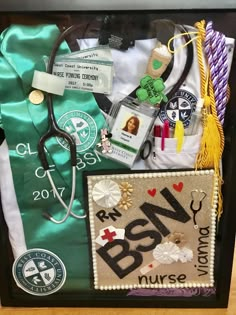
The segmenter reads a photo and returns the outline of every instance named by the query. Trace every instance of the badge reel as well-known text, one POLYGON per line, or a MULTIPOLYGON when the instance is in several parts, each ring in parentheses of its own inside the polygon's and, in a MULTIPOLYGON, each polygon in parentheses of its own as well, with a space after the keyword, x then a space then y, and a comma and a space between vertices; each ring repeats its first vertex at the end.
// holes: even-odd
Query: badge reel
POLYGON ((116 160, 126 165, 131 168, 138 155, 142 145, 148 136, 159 111, 158 107, 152 107, 148 104, 144 102, 140 102, 130 96, 113 105, 110 112, 109 119, 107 119, 108 129, 101 129, 101 142, 97 144, 98 152, 111 159, 116 160))

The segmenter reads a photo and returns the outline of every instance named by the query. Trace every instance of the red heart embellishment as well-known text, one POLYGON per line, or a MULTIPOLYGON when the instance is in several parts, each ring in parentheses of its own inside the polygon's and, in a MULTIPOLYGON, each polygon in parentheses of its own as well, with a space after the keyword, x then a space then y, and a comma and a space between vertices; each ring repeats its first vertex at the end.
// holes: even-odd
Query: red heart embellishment
POLYGON ((154 188, 152 189, 150 189, 147 191, 150 196, 154 197, 156 194, 156 189, 154 188))
POLYGON ((181 192, 183 188, 183 182, 179 182, 178 184, 173 184, 173 188, 178 192, 181 192))
POLYGON ((148 267, 153 268, 153 264, 149 264, 148 267))

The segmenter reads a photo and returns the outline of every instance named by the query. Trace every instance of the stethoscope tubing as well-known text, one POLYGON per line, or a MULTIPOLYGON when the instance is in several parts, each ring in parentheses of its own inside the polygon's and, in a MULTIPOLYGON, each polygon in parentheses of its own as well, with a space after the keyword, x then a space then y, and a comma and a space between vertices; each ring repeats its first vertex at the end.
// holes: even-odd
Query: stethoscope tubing
MULTIPOLYGON (((76 144, 73 138, 70 134, 59 128, 55 118, 53 107, 53 96, 50 92, 47 95, 48 123, 48 130, 40 139, 38 145, 38 152, 39 158, 44 169, 47 175, 47 177, 59 202, 63 206, 66 211, 66 214, 63 219, 57 220, 54 218, 47 212, 42 214, 44 217, 54 223, 59 224, 64 223, 70 215, 76 218, 81 219, 86 217, 86 215, 80 216, 77 215, 72 212, 72 208, 75 196, 76 184, 76 166, 77 162, 76 151, 76 144), (47 140, 54 137, 60 137, 66 139, 69 145, 70 149, 70 154, 72 169, 72 184, 70 200, 68 207, 59 194, 52 178, 49 171, 49 165, 46 154, 45 149, 45 144, 47 140)), ((47 73, 52 74, 53 70, 53 67, 57 51, 59 47, 65 38, 65 37, 78 28, 78 26, 71 26, 62 33, 57 39, 53 47, 50 55, 48 64, 47 69, 47 73)))

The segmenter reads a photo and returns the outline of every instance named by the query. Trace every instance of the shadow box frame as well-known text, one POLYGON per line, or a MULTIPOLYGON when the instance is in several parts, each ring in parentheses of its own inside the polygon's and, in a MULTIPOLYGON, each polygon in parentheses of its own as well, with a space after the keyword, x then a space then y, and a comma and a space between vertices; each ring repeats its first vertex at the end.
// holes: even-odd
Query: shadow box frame
MULTIPOLYGON (((224 209, 216 239, 216 255, 217 271, 215 275, 216 287, 216 294, 212 296, 173 297, 126 297, 113 294, 106 298, 107 293, 95 296, 89 294, 82 297, 78 294, 62 294, 58 292, 51 295, 42 297, 30 295, 20 290, 15 291, 16 286, 12 278, 12 272, 13 256, 8 237, 8 231, 0 203, 0 293, 2 306, 21 307, 129 307, 148 308, 152 307, 171 308, 226 308, 228 304, 233 260, 236 222, 236 198, 235 194, 236 180, 236 110, 235 106, 236 90, 232 89, 229 103, 227 107, 224 129, 225 135, 225 148, 223 156, 223 184, 224 209)), ((37 17, 44 15, 79 14, 132 14, 137 15, 146 14, 154 14, 161 18, 167 18, 177 22, 191 24, 202 19, 213 20, 216 28, 230 37, 236 38, 236 27, 231 27, 236 19, 236 9, 226 4, 224 8, 218 7, 199 8, 191 7, 174 8, 163 5, 151 1, 141 2, 130 1, 122 4, 112 6, 112 4, 102 0, 99 5, 92 1, 86 1, 86 4, 81 1, 51 1, 2 0, 0 4, 0 27, 4 25, 6 18, 10 16, 30 16, 37 17)), ((236 62, 234 53, 230 77, 230 86, 236 86, 236 62)))

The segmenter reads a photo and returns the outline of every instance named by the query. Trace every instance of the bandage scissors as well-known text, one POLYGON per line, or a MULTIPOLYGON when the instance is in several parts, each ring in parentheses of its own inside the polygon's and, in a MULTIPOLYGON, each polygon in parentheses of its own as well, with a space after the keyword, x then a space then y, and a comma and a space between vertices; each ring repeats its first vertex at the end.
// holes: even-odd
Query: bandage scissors
MULTIPOLYGON (((63 219, 57 220, 51 216, 48 212, 43 213, 43 216, 54 223, 59 224, 65 222, 70 215, 76 218, 80 219, 86 217, 86 215, 81 216, 77 215, 72 212, 72 207, 75 195, 76 183, 76 165, 77 161, 76 156, 76 144, 72 136, 68 133, 61 129, 58 125, 55 118, 53 106, 53 96, 51 93, 47 93, 47 97, 46 101, 48 113, 48 130, 40 139, 38 145, 38 153, 42 166, 45 171, 52 188, 58 200, 67 212, 63 219), (45 144, 48 139, 58 137, 65 139, 68 142, 70 150, 70 154, 72 170, 72 184, 70 200, 68 207, 59 194, 49 171, 49 166, 46 155, 45 148, 45 144)), ((58 48, 67 35, 74 31, 79 26, 71 26, 62 33, 57 39, 54 45, 48 62, 47 71, 48 75, 53 73, 53 66, 58 48)))

